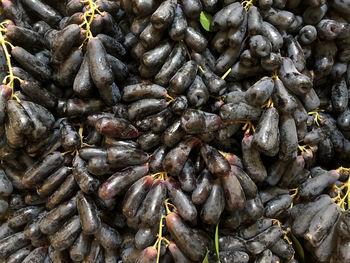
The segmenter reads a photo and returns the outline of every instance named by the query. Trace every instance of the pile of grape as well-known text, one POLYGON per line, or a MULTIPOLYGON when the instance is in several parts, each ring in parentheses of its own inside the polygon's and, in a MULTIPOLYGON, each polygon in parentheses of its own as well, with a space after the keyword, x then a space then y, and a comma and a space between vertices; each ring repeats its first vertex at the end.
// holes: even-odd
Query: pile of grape
POLYGON ((0 205, 0 262, 47 263, 81 262, 88 263, 192 263, 228 263, 317 262, 350 263, 350 109, 349 105, 350 67, 350 0, 42 0, 2 0, 0 8, 0 205))

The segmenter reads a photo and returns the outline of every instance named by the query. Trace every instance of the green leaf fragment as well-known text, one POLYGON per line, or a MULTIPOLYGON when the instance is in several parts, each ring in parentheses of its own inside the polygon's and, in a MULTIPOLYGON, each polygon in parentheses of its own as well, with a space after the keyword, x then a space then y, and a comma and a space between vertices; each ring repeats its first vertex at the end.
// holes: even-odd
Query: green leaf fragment
POLYGON ((215 236, 215 246, 217 258, 218 259, 218 263, 220 263, 219 248, 219 223, 218 223, 216 227, 215 236))
POLYGON ((206 31, 210 31, 210 26, 212 19, 212 15, 204 11, 203 10, 200 14, 200 22, 202 26, 206 31))
POLYGON ((210 250, 209 252, 208 248, 206 248, 207 250, 206 255, 202 263, 209 263, 209 254, 210 250))
POLYGON ((294 245, 296 250, 302 261, 303 263, 305 259, 304 253, 304 250, 302 246, 296 237, 291 233, 291 235, 292 241, 294 245))

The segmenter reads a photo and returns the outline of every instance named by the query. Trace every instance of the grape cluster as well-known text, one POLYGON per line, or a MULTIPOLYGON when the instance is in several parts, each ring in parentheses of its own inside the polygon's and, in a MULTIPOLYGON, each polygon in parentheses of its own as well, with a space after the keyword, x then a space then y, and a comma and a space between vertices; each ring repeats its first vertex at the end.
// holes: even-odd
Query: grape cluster
POLYGON ((299 0, 82 0, 1 0, 0 13, 0 180, 0 262, 103 262, 144 263, 189 262, 255 263, 270 262, 350 262, 350 167, 350 115, 349 102, 350 68, 350 1, 299 0))

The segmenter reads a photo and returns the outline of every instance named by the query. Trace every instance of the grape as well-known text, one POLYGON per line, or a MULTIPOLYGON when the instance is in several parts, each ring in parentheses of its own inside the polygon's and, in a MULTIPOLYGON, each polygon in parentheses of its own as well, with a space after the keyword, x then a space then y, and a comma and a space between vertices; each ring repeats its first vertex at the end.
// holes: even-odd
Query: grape
POLYGON ((170 174, 178 175, 181 171, 187 160, 191 150, 197 145, 199 144, 199 139, 198 139, 194 137, 190 137, 182 141, 168 153, 164 159, 163 164, 163 168, 167 170, 170 174))
POLYGON ((307 198, 311 198, 315 196, 318 196, 323 190, 325 188, 335 183, 335 181, 339 178, 339 174, 335 171, 334 170, 330 171, 309 179, 305 182, 299 186, 299 193, 301 197, 307 198))
POLYGON ((137 140, 137 144, 138 143, 141 150, 147 151, 151 150, 158 146, 160 142, 160 135, 156 134, 152 132, 142 134, 137 140))
POLYGON ((15 43, 20 46, 24 47, 31 48, 42 45, 42 39, 39 33, 36 32, 26 28, 14 25, 9 25, 7 26, 6 37, 12 42, 10 43, 15 43))
POLYGON ((197 0, 191 0, 184 3, 183 4, 183 10, 186 16, 191 17, 189 18, 194 18, 198 17, 200 13, 202 10, 202 6, 201 1, 197 0))
POLYGON ((229 46, 233 48, 239 48, 246 34, 247 28, 248 19, 247 18, 247 14, 245 13, 243 17, 243 21, 242 22, 238 27, 238 28, 231 27, 229 31, 228 32, 228 36, 229 46))
POLYGON ((156 234, 157 229, 155 226, 152 230, 152 228, 145 227, 147 228, 140 228, 137 232, 135 236, 135 246, 139 249, 143 249, 145 248, 154 242, 156 238, 155 234, 156 234))
POLYGON ((217 176, 223 176, 227 174, 230 170, 230 166, 226 158, 219 153, 215 148, 205 144, 205 145, 201 147, 200 152, 203 159, 207 166, 209 172, 214 175, 217 176))
POLYGON ((172 49, 172 44, 167 41, 163 41, 157 46, 155 48, 148 51, 143 54, 142 59, 143 65, 147 67, 158 67, 162 65, 170 53, 172 49))
POLYGON ((128 69, 126 65, 117 58, 113 56, 107 54, 107 58, 111 67, 116 80, 118 82, 124 81, 128 75, 128 69))
POLYGON ((136 262, 138 263, 142 263, 151 262, 155 260, 156 260, 157 256, 157 252, 155 248, 151 247, 148 247, 144 249, 136 262))
POLYGON ((155 82, 156 84, 164 86, 169 83, 169 82, 173 75, 181 66, 185 60, 185 50, 184 46, 180 45, 177 45, 172 51, 169 56, 166 60, 161 69, 155 77, 155 82))
POLYGON ((169 34, 170 38, 176 41, 184 39, 187 25, 187 21, 184 16, 182 8, 177 4, 176 4, 174 16, 173 20, 170 27, 169 34))
POLYGON ((165 199, 167 190, 167 187, 165 182, 160 180, 155 180, 153 183, 151 188, 149 192, 148 192, 142 205, 140 208, 141 215, 140 216, 141 221, 143 225, 147 225, 152 226, 156 224, 160 219, 162 211, 162 205, 165 199))
POLYGON ((259 151, 264 153, 269 156, 273 156, 277 154, 279 141, 278 124, 278 120, 279 118, 277 110, 273 106, 264 111, 259 122, 255 133, 253 137, 253 143, 255 144, 259 151))
POLYGON ((170 80, 169 85, 169 93, 174 94, 181 94, 192 84, 196 77, 198 68, 196 64, 193 60, 190 60, 183 65, 170 80))
POLYGON ((45 234, 54 234, 61 227, 64 222, 76 212, 77 207, 76 200, 72 199, 68 201, 64 203, 63 203, 54 209, 49 212, 40 220, 39 225, 40 231, 45 234))
POLYGON ((238 5, 238 3, 233 3, 229 5, 228 5, 217 12, 213 17, 210 27, 211 30, 216 31, 220 29, 224 30, 228 25, 227 25, 230 14, 237 8, 239 8, 238 5))
POLYGON ((259 34, 262 30, 262 24, 263 20, 260 13, 259 9, 257 7, 253 6, 254 7, 249 8, 248 13, 248 31, 251 36, 259 34))
POLYGON ((230 13, 229 17, 227 19, 227 24, 229 27, 236 28, 240 26, 243 23, 246 12, 242 5, 237 2, 232 4, 230 9, 232 10, 230 13))
POLYGON ((192 202, 195 204, 202 204, 206 201, 208 197, 211 192, 213 186, 212 183, 213 178, 212 177, 210 173, 206 169, 202 171, 200 175, 197 179, 197 185, 192 194, 192 202))
POLYGON ((18 210, 9 217, 8 221, 9 227, 10 227, 15 229, 25 225, 33 219, 40 213, 40 209, 37 207, 33 206, 29 206, 18 210))
POLYGON ((240 103, 229 103, 222 106, 220 110, 220 116, 223 120, 228 121, 251 120, 257 120, 260 118, 261 112, 262 112, 260 108, 254 107, 247 104, 243 102, 238 102, 240 103))
POLYGON ((30 27, 29 23, 31 22, 28 16, 28 15, 21 4, 15 4, 8 0, 7 0, 3 2, 4 13, 6 13, 5 18, 9 19, 15 22, 16 25, 28 28, 29 27, 30 27))
POLYGON ((112 175, 105 183, 100 186, 99 191, 99 197, 105 200, 108 200, 112 198, 116 195, 117 195, 127 187, 131 185, 131 184, 139 179, 143 176, 147 174, 148 170, 148 165, 139 165, 137 166, 131 166, 128 168, 123 169, 123 170, 112 175))
POLYGON ((181 127, 181 121, 180 119, 176 121, 165 130, 162 137, 162 141, 165 145, 169 147, 173 147, 175 145, 181 140, 185 133, 183 129, 181 127))
POLYGON ((110 137, 128 139, 137 137, 139 133, 137 129, 124 119, 119 118, 103 117, 97 120, 94 126, 97 131, 103 135, 110 136, 110 137))
POLYGON ((224 251, 220 252, 220 261, 223 262, 235 262, 246 263, 249 261, 249 257, 248 254, 242 251, 224 251))
POLYGON ((103 263, 103 259, 102 248, 100 244, 97 240, 93 240, 91 243, 90 249, 88 253, 84 259, 85 261, 90 263, 95 262, 103 263))
POLYGON ((221 176, 221 181, 223 189, 226 202, 226 210, 231 211, 239 210, 243 210, 245 206, 245 195, 242 187, 241 187, 239 179, 235 176, 235 174, 232 170, 226 175, 222 177, 221 176))
POLYGON ((272 94, 274 88, 274 84, 272 79, 267 77, 264 77, 257 82, 248 89, 245 93, 245 99, 247 103, 253 106, 261 106, 272 94))
POLYGON ((69 254, 71 259, 76 261, 83 260, 87 255, 88 254, 91 242, 91 238, 87 235, 82 232, 80 234, 73 244, 69 250, 69 254))
POLYGON ((304 70, 306 61, 303 51, 298 41, 293 38, 286 38, 286 40, 288 55, 291 59, 292 58, 293 63, 298 71, 301 72, 304 70))
POLYGON ((336 204, 332 204, 326 207, 325 207, 317 213, 315 215, 312 220, 311 219, 310 225, 306 233, 304 234, 305 238, 309 241, 311 245, 315 247, 317 246, 323 241, 330 229, 334 224, 337 220, 340 213, 340 208, 336 204))
POLYGON ((51 210, 52 209, 57 205, 73 196, 78 186, 72 174, 71 174, 66 177, 66 178, 53 194, 48 198, 46 203, 46 207, 51 210))
POLYGON ((280 29, 285 29, 292 25, 293 22, 296 18, 294 14, 288 11, 271 8, 270 9, 264 12, 264 19, 276 27, 280 29))
POLYGON ((288 166, 285 171, 279 183, 280 186, 285 185, 292 186, 295 181, 303 172, 303 170, 305 166, 306 161, 305 160, 302 156, 297 156, 288 166))
POLYGON ((312 84, 310 78, 303 74, 298 72, 294 64, 290 58, 282 58, 282 63, 280 69, 280 73, 281 79, 286 88, 293 92, 294 94, 299 95, 303 95, 307 93, 311 88, 312 84), (293 75, 294 76, 293 78, 289 77, 293 75))
POLYGON ((181 126, 184 131, 188 134, 198 134, 202 132, 206 133, 209 132, 218 130, 222 122, 221 118, 218 115, 205 112, 201 111, 188 109, 182 114, 181 121, 181 126))
POLYGON ((226 83, 223 79, 218 77, 215 73, 208 69, 203 72, 202 77, 203 81, 207 87, 209 92, 212 94, 216 95, 222 95, 226 90, 226 83))
POLYGON ((170 232, 174 238, 177 245, 181 250, 184 254, 192 260, 196 260, 200 259, 205 251, 205 245, 204 241, 200 239, 197 235, 192 235, 193 231, 186 225, 176 213, 170 213, 166 218, 166 224, 170 232), (188 241, 192 240, 192 242, 188 241))
POLYGON ((114 85, 114 78, 113 73, 108 62, 106 52, 101 41, 97 38, 91 42, 89 41, 88 49, 89 59, 89 67, 91 74, 92 79, 95 84, 99 89, 100 94, 107 104, 112 105, 116 104, 120 99, 120 95, 118 87, 114 85), (97 60, 100 63, 96 63, 97 60), (110 88, 106 88, 107 85, 110 88))
POLYGON ((194 205, 190 199, 180 188, 180 186, 178 182, 171 178, 168 178, 166 184, 167 182, 167 187, 169 196, 175 206, 177 207, 179 214, 185 221, 194 222, 196 221, 197 213, 196 207, 194 205))
POLYGON ((153 178, 149 176, 140 179, 133 184, 129 189, 125 196, 125 198, 123 204, 123 214, 127 217, 132 217, 136 215, 137 210, 139 207, 147 192, 150 188, 152 184, 153 180, 153 178))
POLYGON ((17 262, 22 262, 31 252, 30 246, 29 246, 18 250, 10 255, 7 259, 7 261, 12 263, 17 262))
POLYGON ((48 5, 38 0, 26 0, 22 2, 26 7, 30 8, 33 11, 41 18, 46 22, 51 25, 55 25, 62 18, 58 12, 54 9, 48 5))
POLYGON ((42 163, 38 163, 34 164, 31 168, 27 170, 22 179, 23 184, 24 184, 31 187, 41 182, 49 173, 58 168, 59 168, 63 161, 63 159, 62 155, 58 152, 53 152, 52 154, 48 155, 42 163))
POLYGON ((264 36, 258 35, 254 35, 256 36, 251 37, 249 42, 250 50, 254 55, 262 57, 265 57, 269 55, 271 51, 271 44, 264 36))
POLYGON ((264 262, 268 262, 273 260, 273 255, 271 251, 272 250, 267 249, 266 250, 265 249, 261 255, 260 255, 256 261, 257 263, 264 262))
POLYGON ((169 249, 172 256, 174 260, 181 262, 191 262, 183 253, 176 244, 177 243, 172 242, 169 246, 169 249))
POLYGON ((87 165, 85 161, 83 160, 78 156, 77 156, 73 159, 72 164, 75 169, 73 173, 74 178, 79 186, 83 191, 83 192, 88 194, 93 192, 96 191, 100 184, 100 182, 95 178, 88 173, 87 169, 87 165))
POLYGON ((148 0, 118 1, 101 0, 82 2, 74 0, 64 2, 35 0, 15 1, 3 0, 3 14, 0 27, 0 127, 0 214, 4 216, 0 228, 0 243, 1 257, 8 262, 69 262, 73 261, 96 262, 202 262, 206 256, 209 262, 232 262, 264 261, 295 262, 300 259, 291 230, 303 248, 306 262, 345 262, 349 259, 347 218, 349 187, 348 168, 350 149, 348 126, 349 42, 348 6, 340 1, 311 0, 305 1, 252 1, 216 0, 168 1, 148 0), (219 241, 219 251, 215 251, 215 224, 219 241))
POLYGON ((47 90, 43 88, 40 87, 39 84, 33 81, 33 82, 28 81, 24 81, 21 85, 21 90, 22 90, 24 94, 30 94, 26 96, 30 97, 28 98, 33 98, 33 102, 37 102, 36 103, 45 107, 49 109, 51 109, 55 108, 57 104, 57 100, 56 96, 47 90))
POLYGON ((207 87, 199 76, 196 76, 195 80, 193 82, 189 88, 187 92, 187 96, 190 103, 192 105, 196 107, 200 107, 204 105, 208 102, 209 98, 209 92, 207 87))
POLYGON ((313 88, 311 88, 309 92, 303 97, 302 96, 302 100, 306 110, 311 111, 318 108, 320 105, 320 100, 318 96, 313 88))
POLYGON ((81 229, 81 225, 78 216, 75 216, 70 219, 67 222, 60 230, 53 235, 52 240, 52 245, 54 249, 60 250, 60 251, 70 247, 73 243, 74 241, 80 233, 81 229))
POLYGON ((95 236, 96 238, 103 247, 103 248, 107 250, 110 249, 114 249, 120 245, 122 241, 120 234, 113 228, 109 226, 104 223, 102 223, 95 233, 95 236))
POLYGON ((266 204, 265 209, 265 216, 269 218, 280 218, 284 216, 287 210, 290 206, 293 200, 292 199, 289 194, 284 194, 286 195, 281 195, 271 200, 266 204))
POLYGON ((281 258, 286 260, 290 260, 292 259, 295 252, 292 246, 282 239, 280 239, 271 247, 271 251, 275 254, 281 258))
POLYGON ((84 233, 89 234, 96 232, 101 226, 101 223, 99 218, 97 215, 97 208, 93 201, 88 197, 85 197, 83 193, 79 191, 76 197, 77 199, 77 207, 79 215, 79 218, 81 222, 82 230, 84 233))
POLYGON ((191 27, 187 27, 186 30, 185 35, 185 39, 184 39, 187 45, 193 50, 197 52, 202 52, 206 49, 208 41, 205 38, 202 34, 195 29, 191 27))
POLYGON ((336 38, 337 38, 338 35, 340 30, 340 25, 336 21, 329 19, 322 19, 317 25, 316 27, 318 35, 323 39, 326 40, 332 40, 336 38))
POLYGON ((47 80, 49 79, 51 74, 52 74, 51 69, 42 61, 21 47, 15 47, 12 51, 11 53, 14 58, 27 70, 38 78, 43 80, 47 80))
POLYGON ((347 85, 344 79, 343 79, 340 81, 333 84, 331 94, 332 104, 335 110, 337 111, 344 112, 348 105, 348 96, 349 98, 348 92, 347 85))
POLYGON ((265 250, 268 247, 275 243, 282 234, 282 230, 280 227, 276 226, 271 226, 271 227, 267 229, 253 238, 249 239, 246 244, 247 250, 254 254, 259 254, 265 250))
POLYGON ((265 168, 261 160, 260 154, 254 146, 253 143, 253 136, 245 136, 242 141, 242 145, 243 163, 247 170, 249 175, 252 179, 252 180, 256 182, 260 182, 264 181, 267 175, 266 169, 265 168))
POLYGON ((39 262, 44 260, 47 254, 47 248, 42 247, 38 247, 28 254, 27 257, 24 258, 23 262, 31 262, 35 261, 39 262))

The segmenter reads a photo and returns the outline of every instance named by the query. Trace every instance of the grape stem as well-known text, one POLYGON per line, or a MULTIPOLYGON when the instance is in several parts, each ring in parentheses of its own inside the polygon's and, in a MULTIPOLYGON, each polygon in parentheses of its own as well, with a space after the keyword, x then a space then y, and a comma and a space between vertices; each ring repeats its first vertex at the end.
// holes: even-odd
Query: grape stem
POLYGON ((21 101, 20 100, 16 94, 14 94, 14 80, 16 80, 16 79, 21 83, 24 81, 13 75, 13 70, 11 62, 11 56, 7 48, 7 44, 10 48, 14 48, 14 47, 10 42, 6 40, 6 36, 4 34, 7 30, 5 26, 5 24, 6 24, 10 23, 7 21, 3 21, 0 25, 0 43, 4 53, 6 59, 6 63, 8 68, 8 75, 3 79, 2 84, 9 86, 11 89, 11 95, 10 100, 15 99, 19 102, 21 101))
POLYGON ((254 1, 256 0, 246 0, 242 2, 241 3, 241 4, 244 8, 247 12, 248 11, 250 7, 254 6, 254 1))
POLYGON ((310 150, 312 152, 314 149, 314 147, 308 144, 304 145, 299 145, 298 143, 298 149, 299 149, 301 153, 299 154, 301 155, 306 152, 307 154, 310 150))
POLYGON ((85 25, 84 35, 85 33, 85 38, 79 48, 80 49, 82 49, 84 45, 88 40, 93 38, 93 35, 91 31, 91 25, 95 17, 96 13, 100 14, 102 16, 106 14, 98 9, 100 7, 92 0, 82 0, 79 2, 88 4, 88 6, 86 7, 88 10, 84 12, 83 17, 82 15, 83 21, 79 26, 79 27, 83 28, 85 25))
POLYGON ((289 192, 293 192, 295 193, 289 195, 293 198, 295 198, 297 196, 298 192, 298 188, 293 188, 295 189, 289 189, 289 192))
POLYGON ((318 108, 312 111, 308 112, 308 115, 311 115, 309 116, 313 115, 314 119, 314 121, 317 125, 318 126, 320 127, 320 123, 318 122, 322 122, 321 123, 325 120, 320 116, 319 112, 323 112, 325 110, 319 109, 318 108))
MULTIPOLYGON (((154 245, 153 244, 153 249, 156 249, 157 251, 157 258, 156 263, 159 263, 160 257, 160 252, 162 240, 166 242, 166 248, 170 243, 170 241, 164 237, 163 236, 164 219, 167 217, 163 214, 162 214, 159 225, 159 229, 157 235, 157 239, 154 245)), ((170 208, 170 207, 173 208, 176 213, 177 213, 177 209, 176 206, 169 202, 169 198, 164 201, 164 205, 166 209, 166 214, 168 215, 172 212, 170 208)))
POLYGON ((251 121, 247 120, 248 121, 236 121, 224 122, 224 124, 228 125, 237 123, 241 123, 245 125, 242 128, 242 130, 245 130, 245 134, 246 136, 250 134, 250 130, 253 130, 251 131, 255 132, 255 128, 251 121))
POLYGON ((290 233, 291 229, 289 226, 287 229, 283 231, 283 235, 285 240, 287 241, 289 245, 292 245, 292 241, 289 239, 288 234, 290 233))
POLYGON ((167 178, 167 172, 157 172, 159 173, 151 174, 151 177, 155 179, 166 180, 167 178))
POLYGON ((232 68, 229 68, 224 74, 221 78, 224 80, 230 72, 231 72, 232 68))
POLYGON ((338 191, 337 196, 333 198, 333 202, 334 200, 338 206, 343 210, 341 211, 345 211, 345 202, 347 205, 347 209, 349 209, 350 199, 350 168, 339 167, 339 168, 335 170, 339 173, 344 173, 348 175, 348 180, 344 183, 341 184, 343 185, 339 187, 336 185, 334 185, 334 189, 335 187, 338 191), (342 189, 343 191, 346 187, 346 191, 343 197, 341 197, 342 189), (346 199, 346 203, 345 201, 346 199))
POLYGON ((276 224, 280 227, 282 227, 282 223, 277 219, 272 218, 272 220, 271 218, 272 224, 276 224))
POLYGON ((291 209, 294 205, 294 198, 296 202, 298 200, 300 196, 298 196, 298 188, 293 188, 295 189, 289 189, 290 194, 289 192, 289 194, 293 200, 290 206, 291 209))
POLYGON ((272 97, 270 97, 268 101, 266 103, 261 106, 261 108, 267 108, 274 107, 274 103, 272 97))
POLYGON ((228 156, 229 154, 222 151, 219 151, 220 154, 227 159, 228 159, 228 156))
POLYGON ((167 213, 168 214, 172 213, 171 209, 170 209, 171 207, 174 211, 175 212, 177 213, 178 212, 177 208, 174 204, 170 203, 169 199, 168 197, 165 201, 165 206, 167 213))
POLYGON ((83 141, 84 138, 83 133, 84 129, 83 124, 80 124, 79 127, 78 133, 80 137, 81 145, 82 146, 90 147, 92 146, 88 144, 84 142, 83 141))
POLYGON ((170 100, 168 102, 167 100, 167 105, 168 105, 173 102, 174 102, 175 99, 171 96, 168 94, 165 95, 165 97, 170 100))
POLYGON ((73 149, 75 150, 72 150, 61 153, 62 156, 64 156, 68 154, 72 154, 70 155, 73 156, 79 155, 79 153, 78 149, 73 149))
POLYGON ((163 216, 162 214, 159 225, 159 230, 157 235, 157 239, 154 245, 153 246, 154 249, 157 249, 157 259, 156 263, 159 263, 160 255, 161 243, 163 239, 166 239, 162 237, 163 232, 163 228, 164 226, 163 221, 165 218, 164 214, 163 216))
POLYGON ((278 69, 275 69, 271 77, 273 80, 279 80, 278 71, 278 69))

